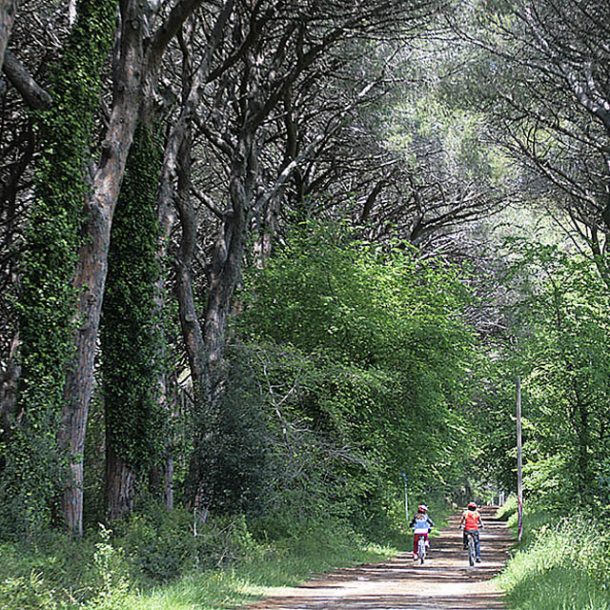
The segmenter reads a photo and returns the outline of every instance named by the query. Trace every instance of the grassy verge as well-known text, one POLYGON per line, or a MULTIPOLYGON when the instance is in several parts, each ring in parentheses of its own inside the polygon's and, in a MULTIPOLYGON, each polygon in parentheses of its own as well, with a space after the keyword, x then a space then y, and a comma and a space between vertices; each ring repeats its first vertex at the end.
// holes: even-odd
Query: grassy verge
POLYGON ((275 587, 296 585, 316 574, 338 567, 383 560, 395 554, 395 549, 365 543, 361 541, 342 539, 327 532, 319 532, 289 548, 271 553, 256 560, 249 560, 227 569, 210 571, 191 575, 171 585, 130 597, 130 608, 137 610, 215 610, 240 606, 272 594, 275 587))
MULTIPOLYGON (((511 610, 610 610, 610 539, 601 526, 592 520, 579 517, 559 519, 541 510, 524 514, 524 539, 513 555, 499 581, 500 586, 506 591, 508 605, 511 610)), ((516 507, 509 507, 503 511, 511 527, 516 528, 516 507)))
MULTIPOLYGON (((314 575, 330 571, 335 568, 385 560, 396 554, 399 549, 411 548, 412 534, 405 529, 377 531, 369 537, 385 541, 384 545, 369 542, 363 537, 340 527, 329 525, 299 532, 296 537, 281 541, 258 557, 242 561, 230 568, 193 574, 169 585, 133 595, 129 600, 132 610, 218 610, 238 607, 273 594, 275 588, 298 585, 314 575)), ((451 509, 443 503, 433 503, 431 508, 436 525, 433 536, 438 535, 438 530, 446 525, 451 509)), ((393 521, 398 522, 404 518, 398 510, 393 521)))
POLYGON ((202 526, 198 536, 191 536, 189 514, 173 513, 162 516, 133 519, 123 530, 112 533, 102 531, 85 541, 73 542, 51 532, 46 539, 28 545, 6 543, 0 544, 0 610, 205 610, 234 608, 273 593, 274 588, 298 584, 316 574, 355 564, 384 560, 397 552, 394 542, 403 538, 400 533, 387 531, 385 536, 372 535, 367 538, 386 539, 385 543, 375 545, 341 521, 321 523, 278 518, 251 530, 243 518, 221 519, 202 526))

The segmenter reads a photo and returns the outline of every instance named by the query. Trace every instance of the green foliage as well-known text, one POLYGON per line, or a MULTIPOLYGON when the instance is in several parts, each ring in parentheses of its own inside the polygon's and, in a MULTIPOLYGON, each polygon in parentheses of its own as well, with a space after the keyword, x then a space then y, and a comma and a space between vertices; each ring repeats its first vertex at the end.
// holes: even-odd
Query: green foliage
POLYGON ((23 344, 22 358, 23 374, 20 401, 23 417, 19 428, 12 432, 4 477, 2 495, 10 498, 18 510, 12 516, 15 520, 12 531, 36 528, 48 520, 48 501, 56 490, 60 473, 56 436, 59 416, 62 406, 66 366, 72 354, 76 296, 71 283, 77 260, 84 206, 88 189, 86 174, 91 145, 95 137, 95 123, 100 101, 102 68, 112 44, 117 4, 116 0, 81 0, 78 7, 78 19, 67 40, 61 57, 51 71, 52 81, 49 86, 53 99, 52 109, 38 114, 36 128, 41 153, 37 160, 35 179, 35 199, 30 211, 26 233, 26 249, 22 262, 21 292, 18 305, 20 333, 23 344))
POLYGON ((235 345, 228 348, 226 390, 219 405, 213 410, 208 407, 201 424, 207 429, 201 440, 203 487, 206 491, 207 507, 217 514, 239 514, 258 515, 267 508, 274 495, 268 485, 274 477, 274 445, 279 439, 272 432, 273 423, 272 396, 265 397, 261 390, 264 383, 264 363, 270 359, 266 345, 247 347, 243 345, 235 345))
POLYGON ((254 560, 264 552, 264 546, 254 540, 243 516, 217 517, 204 523, 199 520, 195 523, 193 514, 181 509, 170 511, 152 503, 147 509, 131 516, 128 520, 117 524, 117 537, 115 542, 125 553, 133 574, 143 585, 174 580, 193 571, 225 567, 247 559, 254 560))
POLYGON ((478 373, 478 384, 476 397, 477 407, 471 413, 476 432, 477 445, 474 461, 479 479, 497 489, 510 491, 516 489, 516 444, 515 413, 515 393, 516 365, 510 351, 502 352, 491 347, 488 358, 481 358, 478 373))
POLYGON ((530 457, 528 467, 530 488, 544 498, 548 505, 561 507, 563 503, 579 499, 583 504, 596 503, 600 509, 610 505, 606 482, 610 474, 608 458, 610 447, 606 431, 610 422, 606 399, 610 392, 610 366, 607 356, 607 346, 610 339, 610 327, 607 314, 610 301, 606 283, 599 274, 599 267, 590 261, 576 257, 569 258, 554 251, 536 251, 530 261, 547 276, 540 290, 534 293, 523 309, 530 335, 524 342, 524 354, 529 371, 528 378, 530 403, 528 432, 530 457), (557 496, 557 488, 562 488, 562 496, 557 496), (552 479, 561 484, 553 488, 552 479))
POLYGON ((295 586, 314 575, 337 567, 350 566, 360 563, 384 560, 397 552, 393 547, 369 543, 356 534, 341 521, 309 522, 307 530, 296 521, 286 527, 293 532, 299 532, 299 537, 295 536, 266 545, 262 554, 257 553, 233 565, 230 569, 196 572, 166 587, 148 591, 132 601, 133 610, 172 610, 192 608, 212 609, 239 607, 252 602, 269 593, 271 587, 295 586))
POLYGON ((126 600, 129 586, 127 567, 122 551, 110 543, 110 532, 102 528, 95 543, 91 541, 71 541, 59 535, 47 534, 34 544, 24 545, 5 544, 0 547, 0 571, 7 576, 0 584, 0 608, 8 610, 19 610, 26 608, 45 610, 70 610, 74 609, 103 610, 127 610, 126 600))
POLYGON ((463 410, 470 397, 466 382, 473 359, 473 339, 461 317, 469 298, 456 269, 422 260, 403 243, 389 249, 354 241, 340 228, 307 226, 296 232, 285 248, 261 271, 248 276, 239 330, 249 343, 264 341, 264 357, 258 354, 259 368, 252 374, 261 384, 271 422, 275 422, 275 457, 281 461, 274 480, 268 482, 269 496, 280 502, 291 497, 274 491, 290 489, 306 511, 328 504, 327 511, 346 514, 364 523, 380 519, 400 489, 398 474, 405 469, 412 475, 413 492, 449 490, 461 476, 470 448, 463 410))
POLYGON ((496 513, 495 518, 503 520, 507 520, 517 513, 518 507, 518 500, 516 495, 512 494, 508 498, 504 504, 500 507, 496 513))
POLYGON ((397 551, 390 547, 372 544, 339 519, 284 520, 288 536, 274 537, 263 521, 248 525, 243 517, 215 518, 194 527, 193 516, 185 511, 165 511, 151 505, 147 510, 120 523, 119 531, 112 534, 103 528, 91 539, 72 541, 55 534, 42 539, 35 545, 4 544, 0 546, 0 607, 4 610, 133 610, 137 608, 179 608, 194 604, 198 607, 226 607, 245 603, 263 595, 266 587, 298 584, 315 573, 337 567, 386 558, 397 551))
POLYGON ((598 514, 606 512, 610 502, 607 428, 610 423, 606 399, 610 391, 610 367, 606 354, 610 333, 607 315, 610 297, 602 271, 607 263, 570 255, 553 245, 534 245, 524 240, 512 243, 513 268, 506 280, 514 290, 516 286, 518 299, 508 312, 512 325, 513 341, 490 349, 490 359, 482 373, 483 382, 478 399, 485 417, 475 420, 481 439, 481 461, 486 464, 485 475, 505 489, 514 489, 516 464, 514 410, 515 406, 515 378, 521 376, 523 392, 523 418, 525 486, 529 501, 563 515, 576 503, 594 507, 598 514))
POLYGON ((129 579, 125 564, 123 551, 114 547, 111 543, 110 538, 111 532, 101 527, 101 540, 96 545, 96 550, 93 557, 93 588, 94 594, 83 607, 89 610, 128 610, 127 599, 129 588, 129 579))
POLYGON ((156 198, 163 146, 157 136, 144 124, 137 129, 127 164, 126 173, 113 222, 101 329, 102 371, 107 445, 139 474, 158 463, 164 447, 163 431, 164 417, 159 401, 159 382, 162 365, 162 330, 161 313, 156 303, 161 267, 157 252, 159 247, 159 231, 156 198))
POLYGON ((592 518, 575 512, 569 517, 559 521, 546 514, 526 513, 524 519, 525 531, 530 533, 522 547, 510 561, 499 582, 507 592, 509 607, 516 610, 542 610, 571 609, 604 610, 610 607, 610 540, 603 534, 604 528, 592 518))
POLYGON ((60 607, 57 603, 55 597, 55 591, 46 587, 45 583, 40 573, 32 572, 29 577, 7 578, 0 584, 0 607, 4 609, 17 608, 21 610, 56 610, 60 607))
POLYGON ((147 578, 160 581, 164 581, 174 579, 184 571, 187 565, 193 566, 197 550, 196 540, 192 533, 192 516, 182 511, 170 514, 160 508, 155 514, 149 511, 143 514, 137 514, 132 516, 127 523, 119 524, 119 542, 125 550, 130 563, 147 578))

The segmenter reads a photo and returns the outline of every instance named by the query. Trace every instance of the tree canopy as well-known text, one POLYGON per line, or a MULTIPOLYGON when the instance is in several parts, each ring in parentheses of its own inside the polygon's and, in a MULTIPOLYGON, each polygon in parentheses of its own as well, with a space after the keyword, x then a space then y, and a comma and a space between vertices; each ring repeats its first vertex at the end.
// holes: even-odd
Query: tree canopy
POLYGON ((524 387, 525 487, 528 499, 561 513, 576 504, 600 519, 609 515, 608 328, 610 199, 610 7, 591 0, 492 1, 344 0, 288 2, 284 0, 0 0, 1 113, 0 148, 0 539, 30 540, 53 528, 79 538, 98 523, 136 522, 153 505, 193 513, 196 524, 238 515, 251 524, 305 514, 312 519, 331 514, 365 528, 395 517, 402 498, 400 472, 409 473, 412 495, 447 502, 490 499, 515 487, 514 383, 518 377, 524 387))

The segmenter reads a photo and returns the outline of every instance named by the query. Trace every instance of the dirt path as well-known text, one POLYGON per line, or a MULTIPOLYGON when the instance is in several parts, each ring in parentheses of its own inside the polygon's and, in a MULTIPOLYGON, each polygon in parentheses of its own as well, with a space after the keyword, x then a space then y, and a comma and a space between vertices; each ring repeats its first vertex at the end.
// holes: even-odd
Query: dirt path
POLYGON ((279 589, 272 597, 250 606, 250 610, 320 610, 326 609, 349 610, 490 610, 503 609, 502 595, 490 580, 504 566, 512 539, 504 523, 493 520, 493 510, 484 508, 483 515, 486 527, 482 535, 482 563, 472 568, 468 566, 467 556, 461 548, 461 533, 457 530, 458 516, 452 517, 448 528, 442 531, 440 536, 432 540, 432 551, 429 559, 423 567, 413 562, 410 553, 402 553, 386 563, 370 564, 339 570, 323 577, 310 581, 299 587, 279 589))

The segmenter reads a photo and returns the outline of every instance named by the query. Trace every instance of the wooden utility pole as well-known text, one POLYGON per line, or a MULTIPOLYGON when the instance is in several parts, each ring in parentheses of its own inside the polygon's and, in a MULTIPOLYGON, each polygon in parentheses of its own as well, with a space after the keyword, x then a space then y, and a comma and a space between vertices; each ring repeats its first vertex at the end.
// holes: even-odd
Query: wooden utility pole
POLYGON ((518 540, 521 542, 523 531, 523 488, 522 465, 522 426, 521 403, 521 382, 520 377, 517 377, 516 382, 516 412, 517 434, 517 489, 518 511, 518 540))
POLYGON ((409 524, 409 520, 408 499, 408 478, 405 472, 403 472, 405 471, 401 472, 401 477, 403 478, 405 491, 405 510, 407 526, 409 524))

